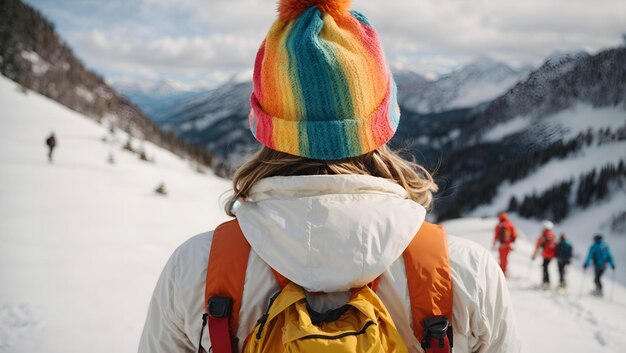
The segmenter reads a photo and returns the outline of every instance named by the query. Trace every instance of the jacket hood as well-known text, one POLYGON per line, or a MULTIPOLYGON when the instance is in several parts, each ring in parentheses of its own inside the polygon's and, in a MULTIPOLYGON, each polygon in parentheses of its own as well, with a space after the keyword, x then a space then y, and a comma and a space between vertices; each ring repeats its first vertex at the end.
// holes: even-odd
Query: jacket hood
POLYGON ((249 199, 242 202, 235 212, 244 235, 260 258, 275 270, 309 291, 338 292, 367 284, 382 274, 403 252, 424 222, 426 211, 422 206, 407 198, 407 193, 401 186, 385 179, 364 175, 318 175, 310 176, 272 177, 261 180, 252 188, 249 199))

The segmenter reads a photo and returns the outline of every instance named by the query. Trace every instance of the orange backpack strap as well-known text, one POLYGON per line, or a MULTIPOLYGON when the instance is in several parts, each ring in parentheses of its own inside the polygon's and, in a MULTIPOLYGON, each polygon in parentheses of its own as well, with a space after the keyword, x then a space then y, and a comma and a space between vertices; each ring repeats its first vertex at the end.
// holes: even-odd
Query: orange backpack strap
POLYGON ((204 324, 208 314, 209 331, 213 353, 231 353, 237 350, 236 334, 238 326, 238 322, 249 255, 251 247, 245 238, 236 219, 222 224, 214 230, 207 271, 205 295, 205 304, 206 312, 203 318, 204 324))
POLYGON ((452 345, 452 307, 453 299, 451 274, 446 235, 443 227, 425 222, 424 223, 403 254, 409 292, 414 334, 427 352, 449 352, 452 345))
MULTIPOLYGON (((429 349, 432 338, 433 348, 426 351, 431 353, 449 352, 452 342, 450 322, 452 318, 452 285, 445 233, 442 227, 425 222, 403 254, 406 271, 414 329, 414 333, 425 349, 429 349), (426 324, 448 335, 450 346, 445 345, 440 347, 433 345, 441 338, 431 337, 432 331, 427 331, 426 324), (441 318, 446 318, 447 325, 442 325, 441 318)), ((219 225, 214 232, 208 264, 205 295, 205 305, 208 318, 213 353, 228 353, 235 352, 237 348, 236 335, 250 248, 236 219, 219 225)), ((276 279, 282 289, 289 280, 273 270, 276 279)), ((379 279, 370 284, 375 288, 379 279)), ((203 316, 203 331, 207 315, 203 316)))
POLYGON ((278 285, 281 290, 285 288, 291 281, 272 268, 272 272, 276 280, 278 285))

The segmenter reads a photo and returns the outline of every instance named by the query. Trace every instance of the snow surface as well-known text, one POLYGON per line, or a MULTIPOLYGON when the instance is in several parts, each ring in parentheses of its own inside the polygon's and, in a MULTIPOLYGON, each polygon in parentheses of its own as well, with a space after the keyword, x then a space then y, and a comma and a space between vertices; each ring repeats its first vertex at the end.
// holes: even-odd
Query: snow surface
MULTIPOLYGON (((523 179, 512 183, 504 183, 499 186, 496 196, 489 205, 481 205, 468 214, 472 216, 492 216, 507 208, 511 197, 515 196, 519 202, 534 193, 540 194, 549 188, 572 178, 574 182, 572 188, 573 192, 578 189, 579 176, 595 169, 599 172, 602 167, 610 163, 616 165, 621 160, 626 161, 626 141, 610 142, 597 146, 597 138, 591 147, 585 147, 581 151, 562 160, 553 160, 540 167, 523 179)), ((614 131, 626 124, 626 112, 621 106, 596 108, 585 104, 578 104, 573 107, 547 117, 539 119, 521 116, 496 125, 481 138, 485 142, 500 141, 512 134, 529 129, 538 129, 548 133, 546 138, 567 140, 590 129, 596 132, 600 129, 609 127, 614 131)), ((574 209, 567 218, 557 225, 557 232, 567 234, 583 257, 589 246, 593 234, 600 232, 604 234, 613 252, 618 268, 626 268, 626 234, 612 234, 608 225, 610 220, 621 212, 626 212, 626 190, 622 187, 614 190, 608 199, 593 204, 584 210, 574 209)), ((535 236, 540 232, 539 220, 523 220, 518 221, 535 236)), ((619 282, 626 285, 626 271, 620 270, 616 277, 619 282)))
MULTIPOLYGON (((226 218, 218 201, 229 185, 228 181, 194 172, 187 162, 149 143, 143 146, 155 163, 141 162, 136 155, 120 149, 126 138, 120 131, 116 140, 111 139, 105 127, 33 92, 24 95, 17 84, 1 76, 0 83, 0 285, 0 353, 46 352, 51 353, 95 352, 135 352, 152 290, 162 268, 172 251, 191 235, 211 229, 226 218), (47 164, 44 139, 53 129, 60 143, 53 164, 47 164), (152 190, 163 180, 170 194, 164 197, 156 195, 152 190), (105 162, 111 152, 115 157, 115 165, 105 162)), ((510 288, 526 352, 621 352, 626 344, 626 288, 615 284, 613 301, 578 295, 590 291, 591 279, 582 277, 577 259, 570 271, 570 293, 563 295, 536 289, 539 278, 538 262, 531 268, 529 258, 532 247, 523 234, 511 256, 510 288)), ((495 220, 474 218, 446 222, 449 233, 463 236, 489 247, 495 220)), ((521 230, 532 236, 536 230, 520 225, 521 230)), ((612 288, 607 278, 607 293, 612 288)))
MULTIPOLYGON (((590 172, 595 168, 598 173, 600 168, 610 163, 616 165, 622 158, 626 163, 626 140, 587 148, 565 159, 555 159, 543 165, 524 178, 513 183, 506 182, 499 186, 497 194, 491 204, 479 206, 470 213, 476 216, 493 215, 507 208, 511 197, 515 196, 520 202, 526 195, 530 196, 534 192, 538 194, 564 181, 574 178, 573 191, 577 188, 579 175, 590 172)), ((626 197, 626 193, 622 191, 614 194, 615 197, 620 196, 626 197)), ((626 209, 626 202, 622 204, 626 209)))
POLYGON ((529 69, 526 68, 520 71, 515 71, 506 65, 487 58, 482 58, 433 81, 429 81, 419 74, 409 71, 399 71, 394 73, 399 88, 398 95, 399 101, 403 107, 422 114, 437 112, 458 108, 472 107, 491 100, 503 94, 528 74, 529 69))
POLYGON ((146 142, 143 147, 155 163, 141 162, 136 155, 120 149, 127 137, 118 131, 118 142, 106 143, 100 139, 109 135, 106 127, 33 92, 24 95, 18 91, 17 84, 1 76, 0 86, 0 353, 34 352, 67 353, 83 351, 124 353, 136 351, 150 296, 162 267, 175 247, 192 235, 209 230, 227 218, 218 201, 220 195, 229 188, 229 182, 213 176, 198 174, 183 160, 146 142), (59 140, 54 163, 48 165, 44 140, 52 130, 59 140), (162 197, 152 191, 163 181, 170 195, 162 197), (106 163, 110 153, 114 155, 115 165, 106 163))
POLYGON ((88 89, 81 85, 77 86, 76 86, 75 90, 77 94, 83 98, 89 103, 93 103, 95 99, 94 94, 88 90, 88 89))
POLYGON ((459 87, 459 91, 457 95, 448 105, 448 109, 468 107, 476 106, 480 103, 489 101, 503 94, 517 83, 523 75, 519 75, 511 77, 507 77, 497 80, 490 78, 483 78, 474 82, 459 87), (489 79, 496 81, 497 82, 490 81, 489 79))
POLYGON ((559 112, 550 116, 539 119, 523 116, 519 116, 507 121, 497 124, 482 136, 482 142, 497 142, 512 134, 520 132, 527 128, 541 124, 546 129, 559 132, 553 137, 560 139, 569 139, 574 137, 581 132, 585 132, 590 128, 597 129, 609 127, 613 130, 626 125, 626 111, 619 106, 598 108, 585 104, 580 103, 572 107, 559 112))
MULTIPOLYGON (((598 173, 603 166, 610 164, 617 165, 620 159, 626 161, 626 141, 606 143, 600 146, 594 145, 562 160, 553 160, 545 164, 524 178, 512 183, 506 182, 499 186, 496 195, 490 204, 479 206, 469 213, 469 216, 492 216, 503 210, 507 210, 510 199, 514 195, 520 203, 525 196, 529 196, 534 193, 540 194, 551 187, 573 178, 572 193, 574 194, 578 187, 579 175, 590 172, 595 168, 598 173)), ((610 245, 618 267, 622 269, 626 268, 626 236, 622 234, 613 234, 608 227, 609 221, 620 212, 626 211, 626 191, 623 187, 615 189, 607 199, 592 204, 585 210, 573 209, 567 218, 559 223, 556 228, 557 234, 563 232, 568 236, 582 256, 586 255, 592 236, 599 232, 603 234, 610 245)), ((540 220, 525 220, 518 220, 534 237, 540 234, 540 220)), ((620 270, 615 278, 626 286, 626 271, 620 270)))
POLYGON ((32 70, 35 75, 41 75, 47 72, 50 68, 50 64, 40 57, 36 52, 32 51, 21 51, 21 57, 30 62, 32 66, 32 70))
MULTIPOLYGON (((569 291, 563 295, 553 290, 543 291, 538 285, 541 280, 540 260, 530 261, 533 247, 527 239, 534 240, 534 233, 525 233, 526 228, 517 224, 522 233, 515 245, 515 249, 509 256, 509 272, 508 283, 517 319, 518 327, 524 346, 524 352, 530 353, 541 352, 592 352, 596 353, 609 352, 623 352, 626 345, 626 289, 618 284, 610 283, 610 272, 603 278, 608 297, 604 300, 586 295, 593 287, 591 274, 580 272, 581 259, 575 259, 568 270, 569 291), (613 301, 608 299, 613 290, 613 301)), ((467 218, 445 222, 444 225, 450 234, 462 235, 487 247, 491 246, 493 230, 497 222, 496 218, 467 218)), ((552 263, 550 269, 550 274, 553 285, 559 280, 556 264, 552 263)))

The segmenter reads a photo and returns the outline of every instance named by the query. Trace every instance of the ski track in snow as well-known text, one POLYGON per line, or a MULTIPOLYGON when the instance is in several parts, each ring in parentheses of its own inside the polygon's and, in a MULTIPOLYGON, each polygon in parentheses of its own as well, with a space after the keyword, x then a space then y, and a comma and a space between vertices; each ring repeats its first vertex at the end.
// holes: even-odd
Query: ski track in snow
POLYGON ((28 348, 32 351, 37 351, 37 344, 41 343, 39 338, 41 334, 41 324, 37 315, 36 311, 31 308, 29 304, 7 305, 8 304, 0 305, 0 352, 14 352, 18 347, 27 351, 28 348))
MULTIPOLYGON (((149 155, 156 158, 155 164, 140 162, 136 155, 120 150, 127 137, 118 131, 116 142, 105 143, 100 139, 108 134, 106 123, 102 126, 33 92, 23 95, 15 83, 1 76, 0 86, 0 245, 0 353, 24 353, 28 352, 65 353, 89 351, 95 353, 123 353, 136 351, 150 296, 163 265, 176 246, 194 234, 211 229, 227 218, 217 201, 230 182, 209 175, 196 174, 185 161, 149 143, 143 144, 149 155), (57 133, 59 144, 53 165, 48 164, 43 140, 52 129, 57 133), (163 180, 169 193, 166 198, 155 195, 153 190, 163 180), (109 165, 106 161, 109 153, 115 154, 115 165, 109 165)), ((533 236, 522 234, 511 257, 511 275, 509 282, 518 327, 527 353, 544 352, 589 353, 621 352, 626 344, 626 288, 617 284, 612 302, 588 296, 592 283, 589 272, 584 278, 578 266, 570 266, 569 292, 563 295, 538 289, 540 266, 538 260, 530 267, 533 236)), ((474 218, 446 222, 448 231, 490 247, 495 219, 474 218)), ((605 281, 607 294, 612 287, 607 275, 605 281)), ((556 267, 553 263, 552 276, 556 279, 556 267)))

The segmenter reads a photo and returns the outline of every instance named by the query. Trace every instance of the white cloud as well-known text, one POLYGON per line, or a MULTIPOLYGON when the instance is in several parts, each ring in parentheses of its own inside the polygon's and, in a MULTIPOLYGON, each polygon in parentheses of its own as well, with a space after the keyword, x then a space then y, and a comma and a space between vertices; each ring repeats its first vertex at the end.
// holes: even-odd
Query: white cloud
MULTIPOLYGON (((353 0, 353 7, 367 15, 382 38, 390 64, 397 68, 410 68, 429 75, 445 73, 475 58, 488 57, 516 66, 540 63, 542 59, 556 52, 595 51, 621 43, 621 34, 626 32, 626 0, 353 0)), ((255 52, 276 16, 276 2, 267 0, 141 0, 134 5, 138 8, 135 22, 131 16, 124 21, 111 21, 112 25, 85 29, 84 19, 76 22, 79 28, 70 35, 69 42, 89 65, 102 71, 132 72, 147 75, 162 75, 172 72, 192 77, 205 76, 213 80, 230 76, 235 72, 249 69, 253 63, 255 52)), ((110 0, 104 13, 110 14, 123 0, 110 0)))
POLYGON ((419 57, 412 56, 412 57, 401 55, 399 56, 395 56, 389 64, 394 70, 408 70, 416 72, 429 79, 435 79, 443 74, 448 73, 464 63, 448 56, 438 55, 427 55, 419 57))
MULTIPOLYGON (((416 47, 425 50, 434 50, 468 58, 487 56, 506 61, 514 65, 538 62, 555 51, 563 52, 585 50, 594 51, 620 43, 620 35, 626 31, 626 1, 620 0, 424 0, 417 1, 398 0, 394 1, 355 1, 353 6, 369 16, 385 43, 410 43, 406 47, 416 47)), ((394 57, 397 44, 393 44, 389 54, 394 57)))
POLYGON ((218 34, 214 34, 206 36, 180 37, 173 37, 167 36, 148 39, 133 37, 132 33, 125 31, 104 32, 99 29, 71 36, 71 42, 82 54, 83 59, 92 67, 104 68, 108 71, 127 73, 144 77, 153 78, 161 73, 172 73, 190 77, 199 76, 221 79, 234 73, 244 70, 250 66, 250 61, 254 56, 259 44, 256 40, 251 40, 243 36, 218 34))

